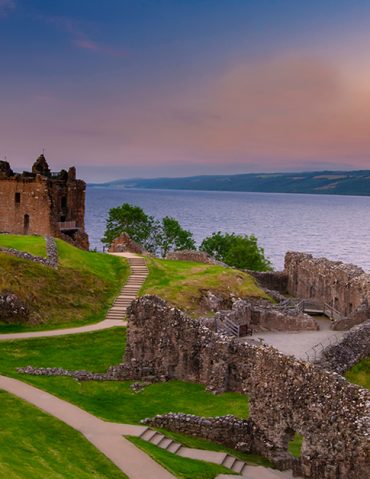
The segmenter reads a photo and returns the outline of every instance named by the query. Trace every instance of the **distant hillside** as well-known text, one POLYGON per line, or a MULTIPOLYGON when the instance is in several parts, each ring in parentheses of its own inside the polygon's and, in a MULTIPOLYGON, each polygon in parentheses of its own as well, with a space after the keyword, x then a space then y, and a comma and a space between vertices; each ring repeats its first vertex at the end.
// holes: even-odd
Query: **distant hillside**
POLYGON ((361 170, 357 171, 331 171, 288 173, 220 175, 206 176, 198 176, 179 178, 129 179, 118 180, 102 184, 94 184, 89 186, 96 188, 113 188, 117 189, 128 188, 195 190, 226 191, 292 193, 351 195, 370 196, 370 170, 361 170))

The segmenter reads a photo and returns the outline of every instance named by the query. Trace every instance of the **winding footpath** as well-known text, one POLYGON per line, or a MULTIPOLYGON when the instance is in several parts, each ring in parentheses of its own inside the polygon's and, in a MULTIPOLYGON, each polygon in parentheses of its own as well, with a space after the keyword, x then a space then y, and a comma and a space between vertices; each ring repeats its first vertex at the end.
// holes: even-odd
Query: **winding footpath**
MULTIPOLYGON (((188 448, 145 426, 114 423, 105 421, 62 399, 19 380, 0 375, 0 388, 24 400, 60 420, 79 432, 131 479, 177 479, 172 474, 124 437, 128 435, 138 437, 182 457, 196 459, 223 465, 239 475, 219 475, 216 479, 243 477, 247 479, 292 479, 291 471, 282 472, 259 466, 253 466, 245 463, 226 453, 188 448)), ((108 312, 105 320, 98 323, 80 327, 46 331, 5 334, 0 334, 0 340, 8 340, 58 336, 98 331, 116 326, 122 326, 126 325, 125 317, 127 308, 132 300, 136 298, 148 274, 145 259, 138 255, 131 253, 112 253, 118 256, 126 258, 130 266, 131 273, 128 280, 108 312)))

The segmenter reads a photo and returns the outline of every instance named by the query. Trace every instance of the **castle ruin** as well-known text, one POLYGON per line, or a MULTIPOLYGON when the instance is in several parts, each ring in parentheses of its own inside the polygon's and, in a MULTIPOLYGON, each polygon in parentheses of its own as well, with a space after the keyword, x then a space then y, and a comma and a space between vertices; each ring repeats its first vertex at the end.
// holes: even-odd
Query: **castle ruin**
POLYGON ((32 167, 32 172, 14 173, 7 161, 0 161, 0 232, 18 234, 37 234, 58 237, 74 243, 75 245, 85 249, 89 248, 88 236, 85 231, 84 217, 85 213, 85 195, 86 185, 84 181, 76 179, 76 171, 75 167, 55 173, 50 171, 44 155, 40 155, 32 167))

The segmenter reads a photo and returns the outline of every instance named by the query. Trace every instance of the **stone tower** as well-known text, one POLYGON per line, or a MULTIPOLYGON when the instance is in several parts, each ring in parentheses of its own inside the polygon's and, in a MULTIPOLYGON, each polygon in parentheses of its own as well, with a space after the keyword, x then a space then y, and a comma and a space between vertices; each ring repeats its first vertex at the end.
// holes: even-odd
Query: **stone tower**
POLYGON ((49 235, 70 241, 87 250, 89 246, 88 237, 85 231, 84 217, 85 213, 85 195, 86 185, 84 181, 76 179, 76 170, 73 166, 68 171, 62 170, 57 173, 52 173, 44 156, 40 155, 32 167, 32 172, 14 173, 7 161, 0 161, 0 233, 49 235))

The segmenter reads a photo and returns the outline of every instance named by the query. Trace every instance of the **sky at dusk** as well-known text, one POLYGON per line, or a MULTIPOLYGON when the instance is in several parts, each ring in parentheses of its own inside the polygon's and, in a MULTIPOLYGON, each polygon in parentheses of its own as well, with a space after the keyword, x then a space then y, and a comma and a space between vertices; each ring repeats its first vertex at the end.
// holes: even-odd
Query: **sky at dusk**
POLYGON ((370 168, 370 0, 63 0, 0 0, 0 160, 6 156, 15 170, 27 169, 44 148, 53 170, 76 164, 80 175, 90 181, 135 177, 180 176, 203 174, 370 168))

